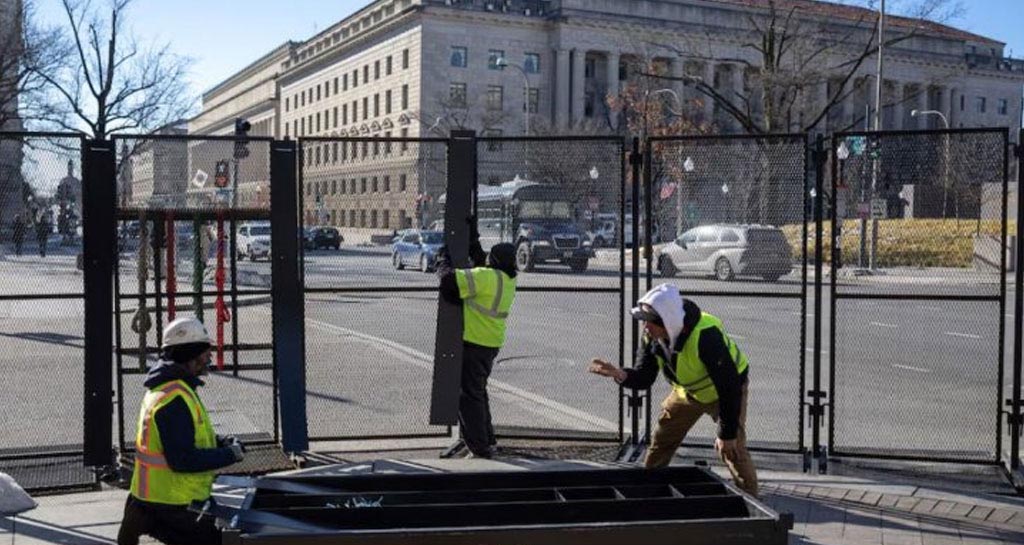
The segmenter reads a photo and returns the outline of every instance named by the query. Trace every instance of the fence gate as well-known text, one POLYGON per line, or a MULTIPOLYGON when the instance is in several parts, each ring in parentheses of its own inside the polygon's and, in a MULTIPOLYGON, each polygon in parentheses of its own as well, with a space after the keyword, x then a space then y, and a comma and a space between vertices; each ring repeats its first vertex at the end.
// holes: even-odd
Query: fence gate
MULTIPOLYGON (((645 164, 643 216, 649 219, 653 242, 646 285, 666 282, 677 284, 685 297, 722 319, 729 334, 735 340, 751 361, 749 404, 747 414, 747 441, 753 451, 804 452, 804 400, 806 359, 811 350, 807 339, 808 231, 813 196, 808 183, 806 135, 654 137, 644 142, 649 156, 645 164)), ((710 419, 703 419, 690 433, 684 446, 710 447, 716 432, 710 419)), ((646 432, 650 435, 652 410, 669 392, 668 384, 660 379, 647 395, 646 432)))
POLYGON ((852 133, 836 135, 832 143, 832 197, 830 234, 831 310, 829 365, 830 403, 828 445, 831 455, 994 464, 1002 461, 1007 251, 1007 193, 1008 131, 963 129, 947 131, 852 133))
POLYGON ((279 442, 278 380, 273 353, 271 278, 271 139, 251 138, 237 143, 233 137, 119 136, 113 139, 117 156, 117 221, 117 264, 115 278, 115 319, 118 441, 122 451, 134 451, 137 411, 145 390, 142 384, 149 367, 157 360, 163 327, 175 317, 194 316, 203 320, 215 342, 211 376, 201 394, 219 434, 230 434, 254 444, 279 442))

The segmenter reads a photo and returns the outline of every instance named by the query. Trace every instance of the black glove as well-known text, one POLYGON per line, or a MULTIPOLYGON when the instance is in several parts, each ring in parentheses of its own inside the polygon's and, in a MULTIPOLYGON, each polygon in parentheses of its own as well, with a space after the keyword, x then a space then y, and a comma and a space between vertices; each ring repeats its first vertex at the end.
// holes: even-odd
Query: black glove
POLYGON ((235 437, 231 436, 230 441, 226 446, 231 450, 235 460, 235 462, 241 462, 244 458, 244 454, 246 450, 243 443, 235 437))

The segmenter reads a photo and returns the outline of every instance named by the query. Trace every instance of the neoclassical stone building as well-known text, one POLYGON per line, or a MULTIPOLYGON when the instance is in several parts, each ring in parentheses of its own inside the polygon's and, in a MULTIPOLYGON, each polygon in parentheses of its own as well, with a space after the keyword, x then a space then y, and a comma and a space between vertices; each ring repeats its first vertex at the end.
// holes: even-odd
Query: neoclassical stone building
MULTIPOLYGON (((636 74, 635 68, 653 65, 669 76, 700 78, 725 94, 757 95, 759 58, 745 45, 751 41, 751 16, 764 16, 768 0, 378 0, 305 41, 284 43, 205 94, 203 111, 188 124, 191 134, 230 134, 235 117, 248 118, 256 134, 295 139, 299 137, 422 137, 443 135, 442 129, 460 124, 490 135, 515 136, 538 131, 614 130, 619 124, 605 97, 617 94, 636 74)), ((1020 126, 1024 62, 1006 58, 1001 42, 944 25, 893 17, 886 37, 912 36, 887 50, 883 94, 883 129, 940 128, 940 116, 911 116, 913 109, 941 111, 952 127, 1020 126)), ((348 228, 395 229, 428 219, 429 214, 417 215, 418 201, 430 202, 443 190, 444 176, 435 163, 443 159, 431 145, 322 142, 304 146, 304 190, 311 221, 323 221, 348 228)), ((807 105, 790 119, 791 130, 805 125, 810 111, 838 93, 844 98, 813 130, 823 132, 863 126, 874 103, 874 59, 870 59, 844 84, 841 72, 813 79, 801 91, 800 103, 807 105)), ((836 65, 862 51, 871 38, 875 15, 865 10, 810 0, 778 0, 776 4, 825 36, 847 37, 817 64, 836 65)), ((694 101, 696 90, 679 82, 666 81, 664 87, 675 91, 684 114, 711 123, 722 133, 741 129, 714 101, 694 101)))

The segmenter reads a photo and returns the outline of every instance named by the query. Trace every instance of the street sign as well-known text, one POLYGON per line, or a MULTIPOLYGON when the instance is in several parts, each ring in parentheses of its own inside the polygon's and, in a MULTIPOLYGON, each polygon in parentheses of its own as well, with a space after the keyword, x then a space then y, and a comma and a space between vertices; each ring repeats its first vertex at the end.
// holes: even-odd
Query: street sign
POLYGON ((229 183, 229 162, 226 160, 221 160, 216 163, 215 172, 215 179, 214 177, 215 186, 219 188, 226 188, 229 183))
POLYGON ((871 219, 885 219, 887 216, 887 201, 884 199, 872 199, 871 204, 871 219))
POLYGON ((862 155, 864 151, 865 147, 865 137, 861 136, 853 136, 846 139, 849 143, 849 150, 852 155, 857 156, 862 155))
POLYGON ((193 186, 201 189, 204 188, 208 180, 208 175, 202 169, 197 169, 196 173, 190 182, 193 186))

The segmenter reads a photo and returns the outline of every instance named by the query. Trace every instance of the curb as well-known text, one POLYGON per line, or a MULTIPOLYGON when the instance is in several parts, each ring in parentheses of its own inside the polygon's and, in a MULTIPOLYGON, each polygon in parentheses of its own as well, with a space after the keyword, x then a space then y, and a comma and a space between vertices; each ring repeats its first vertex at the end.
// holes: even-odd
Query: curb
POLYGON ((858 507, 879 509, 913 515, 933 517, 977 524, 983 523, 994 526, 1000 529, 1024 532, 1024 507, 1006 506, 999 507, 937 498, 889 494, 853 488, 837 488, 803 485, 766 483, 761 486, 762 493, 840 503, 858 507))

